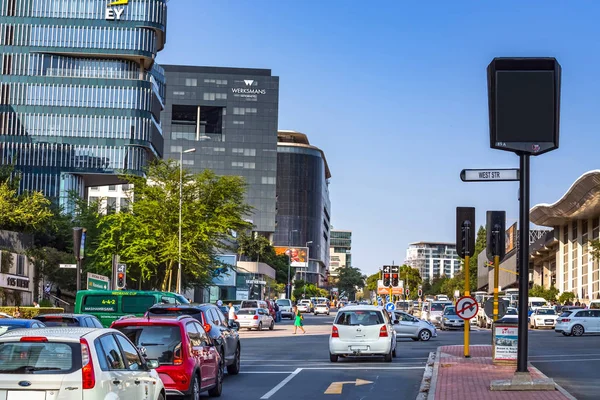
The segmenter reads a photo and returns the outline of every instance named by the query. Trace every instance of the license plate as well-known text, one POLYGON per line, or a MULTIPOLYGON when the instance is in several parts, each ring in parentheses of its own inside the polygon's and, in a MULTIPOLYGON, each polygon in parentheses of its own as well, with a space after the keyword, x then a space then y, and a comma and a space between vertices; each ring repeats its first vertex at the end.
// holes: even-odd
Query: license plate
POLYGON ((368 346, 352 346, 351 345, 350 350, 355 351, 362 350, 360 351, 368 350, 368 346))
POLYGON ((6 400, 21 400, 25 398, 28 400, 45 400, 46 396, 46 391, 8 391, 7 395, 6 400))
POLYGON ((548 324, 553 324, 553 320, 546 320, 545 323, 548 324))

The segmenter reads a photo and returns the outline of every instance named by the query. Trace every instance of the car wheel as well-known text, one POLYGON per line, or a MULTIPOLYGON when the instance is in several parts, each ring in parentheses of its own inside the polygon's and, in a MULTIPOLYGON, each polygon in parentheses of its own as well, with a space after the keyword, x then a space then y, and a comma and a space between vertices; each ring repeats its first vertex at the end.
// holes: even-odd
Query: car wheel
POLYGON ((262 331, 262 322, 259 322, 258 328, 257 329, 258 331, 262 331))
POLYGON ((384 361, 387 362, 392 362, 393 355, 392 354, 392 350, 390 350, 390 352, 384 356, 384 361))
POLYGON ((163 393, 159 393, 158 398, 157 396, 157 400, 165 400, 165 397, 163 393))
POLYGON ((330 362, 337 362, 338 360, 338 355, 336 355, 330 354, 330 362))
POLYGON ((420 331, 418 336, 420 341, 429 341, 431 337, 431 333, 429 330, 425 329, 424 329, 420 331))
POLYGON ((394 348, 393 352, 392 350, 392 355, 395 359, 397 357, 397 353, 396 350, 398 349, 394 348))
POLYGON ((227 371, 229 375, 235 375, 239 374, 240 368, 240 348, 238 344, 233 364, 227 366, 227 371))
POLYGON ((214 397, 220 397, 222 392, 223 374, 223 368, 219 368, 217 372, 216 381, 216 383, 214 387, 208 391, 209 396, 214 397))
POLYGON ((581 325, 578 324, 572 327, 571 333, 574 335, 572 336, 582 336, 584 333, 584 327, 581 325))
POLYGON ((274 328, 274 322, 272 321, 269 327, 269 330, 273 330, 274 328))
POLYGON ((188 397, 189 400, 199 400, 200 398, 200 391, 201 393, 200 386, 200 382, 199 378, 197 374, 194 374, 194 377, 191 385, 191 392, 188 397))
POLYGON ((317 316, 318 315, 315 311, 314 315, 317 316))

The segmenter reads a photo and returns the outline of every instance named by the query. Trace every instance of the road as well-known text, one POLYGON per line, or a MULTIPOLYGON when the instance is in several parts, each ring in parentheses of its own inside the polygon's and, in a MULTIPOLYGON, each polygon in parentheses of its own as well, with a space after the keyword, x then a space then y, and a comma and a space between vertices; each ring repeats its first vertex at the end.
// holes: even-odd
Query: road
MULTIPOLYGON (((463 331, 439 332, 439 336, 427 342, 415 342, 409 339, 400 339, 397 358, 391 363, 386 363, 380 358, 353 360, 343 359, 333 365, 328 359, 328 338, 334 315, 330 316, 305 315, 305 328, 308 333, 293 335, 292 323, 288 320, 278 323, 273 331, 241 331, 242 355, 242 372, 237 376, 226 376, 222 398, 226 400, 253 399, 289 400, 312 399, 329 399, 337 397, 324 392, 335 382, 354 382, 342 385, 340 398, 362 400, 388 398, 415 399, 418 393, 426 361, 430 352, 435 352, 438 346, 462 344, 463 331), (356 386, 357 379, 369 382, 360 385, 356 386)), ((600 383, 595 372, 600 365, 600 335, 575 338, 557 335, 552 331, 530 331, 530 362, 566 389, 579 400, 597 399, 600 391, 600 383)), ((491 343, 491 334, 489 330, 475 328, 470 338, 473 345, 491 343)), ((339 387, 332 389, 339 391, 339 387)))

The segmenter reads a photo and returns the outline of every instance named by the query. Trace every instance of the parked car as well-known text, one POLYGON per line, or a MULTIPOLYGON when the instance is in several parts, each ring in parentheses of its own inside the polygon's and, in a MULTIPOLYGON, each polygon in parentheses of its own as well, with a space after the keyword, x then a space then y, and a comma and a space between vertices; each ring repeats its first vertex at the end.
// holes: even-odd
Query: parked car
POLYGON ((557 318, 557 322, 555 328, 555 332, 560 333, 566 336, 581 336, 587 333, 596 333, 600 332, 600 310, 596 309, 590 309, 586 310, 577 310, 567 311, 563 313, 557 318))
POLYGON ((207 391, 211 397, 218 397, 222 394, 223 371, 221 364, 220 355, 213 342, 197 319, 190 316, 180 316, 176 318, 125 318, 114 322, 111 327, 121 332, 149 358, 158 360, 159 365, 157 369, 159 375, 164 384, 167 396, 189 396, 192 400, 197 400, 201 392, 207 391))
POLYGON ((337 362, 340 356, 366 356, 383 355, 386 362, 392 362, 392 357, 396 357, 396 333, 387 312, 378 306, 370 306, 359 305, 355 306, 349 306, 339 311, 333 324, 329 342, 330 362, 337 362))
POLYGON ((530 326, 532 329, 536 329, 544 327, 554 328, 555 327, 558 316, 553 308, 549 307, 541 307, 536 309, 535 309, 529 318, 530 322, 530 326))
POLYGON ((12 319, 0 319, 0 335, 13 330, 18 329, 41 328, 47 327, 45 324, 36 320, 26 319, 18 319, 14 318, 12 319))
POLYGON ((446 306, 443 311, 441 323, 441 330, 460 329, 464 329, 465 321, 458 316, 456 312, 455 306, 446 306))
POLYGON ((314 314, 315 316, 321 314, 331 315, 330 314, 330 309, 327 303, 319 303, 321 304, 317 304, 314 309, 314 314))
POLYGON ((241 348, 237 326, 229 326, 221 311, 214 304, 184 305, 157 305, 150 308, 146 314, 145 318, 163 318, 168 317, 175 318, 182 315, 188 315, 198 320, 213 341, 220 355, 222 367, 227 367, 228 374, 233 375, 238 375, 240 368, 240 360, 241 348))
POLYGON ((288 317, 289 319, 293 319, 292 304, 291 300, 289 299, 279 299, 276 301, 280 309, 280 310, 282 318, 284 318, 288 317))
POLYGON ((241 328, 245 328, 249 330, 254 329, 259 331, 263 329, 268 327, 269 331, 274 329, 274 321, 273 317, 269 314, 268 310, 261 308, 241 308, 238 312, 238 320, 241 328))
POLYGON ((99 319, 93 315, 87 314, 70 314, 62 313, 60 314, 43 314, 33 317, 33 319, 43 322, 47 327, 80 327, 103 328, 103 326, 99 319))
POLYGON ((243 300, 240 305, 240 309, 245 308, 258 308, 267 309, 274 320, 276 319, 276 314, 274 309, 270 302, 259 300, 243 300))
POLYGON ((0 393, 8 393, 8 399, 62 399, 66 400, 97 399, 135 399, 164 400, 166 395, 163 383, 155 369, 158 365, 158 360, 146 360, 135 346, 121 333, 113 329, 72 327, 68 329, 53 327, 55 328, 25 329, 10 331, 0 337, 0 393))
POLYGON ((394 323, 393 327, 398 337, 408 337, 416 341, 420 340, 423 341, 427 341, 433 337, 437 337, 437 332, 436 328, 433 324, 410 315, 408 313, 400 311, 394 311, 393 315, 394 323))

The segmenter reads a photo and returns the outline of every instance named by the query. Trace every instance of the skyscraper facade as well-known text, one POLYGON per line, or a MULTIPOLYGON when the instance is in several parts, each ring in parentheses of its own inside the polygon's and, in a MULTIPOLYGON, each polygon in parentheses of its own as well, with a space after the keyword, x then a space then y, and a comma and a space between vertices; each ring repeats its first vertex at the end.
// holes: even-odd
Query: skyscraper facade
POLYGON ((334 277, 339 275, 339 270, 347 267, 351 267, 351 255, 352 231, 335 230, 331 230, 330 251, 330 275, 334 277))
POLYGON ((460 259, 456 250, 456 245, 452 243, 422 242, 410 244, 407 250, 407 257, 405 263, 410 266, 417 269, 420 273, 423 280, 429 280, 436 277, 445 276, 451 278, 461 269, 460 259))
POLYGON ((141 175, 150 159, 162 156, 163 142, 160 120, 165 88, 164 71, 154 62, 157 52, 164 48, 167 16, 166 0, 122 0, 110 2, 105 0, 0 0, 0 164, 13 164, 21 174, 20 191, 37 190, 54 199, 66 199, 70 190, 83 196, 85 187, 119 183, 118 174, 127 173, 141 175))

